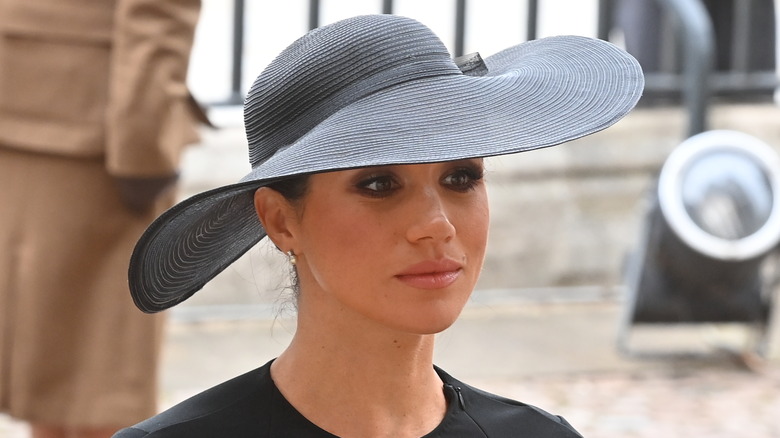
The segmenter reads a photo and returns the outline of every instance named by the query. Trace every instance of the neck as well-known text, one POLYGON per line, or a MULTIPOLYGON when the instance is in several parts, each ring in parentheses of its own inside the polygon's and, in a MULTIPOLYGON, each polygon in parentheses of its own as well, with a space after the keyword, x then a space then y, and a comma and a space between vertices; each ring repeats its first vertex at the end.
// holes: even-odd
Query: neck
POLYGON ((296 333, 290 345, 272 366, 272 376, 277 386, 288 401, 305 416, 322 428, 340 436, 421 436, 433 429, 441 420, 446 408, 441 381, 432 367, 434 336, 404 333, 381 326, 343 309, 337 314, 330 314, 321 307, 315 312, 308 312, 304 304, 300 308, 296 333))
POLYGON ((324 376, 342 384, 353 384, 360 388, 365 388, 364 384, 369 383, 382 394, 387 393, 382 389, 398 390, 397 381, 409 382, 415 379, 429 380, 433 377, 438 379, 432 367, 434 339, 432 335, 412 335, 400 333, 386 332, 379 335, 364 331, 330 330, 319 327, 307 327, 306 322, 299 322, 296 333, 290 345, 276 361, 304 375, 310 371, 317 376, 317 380, 321 380, 324 376))

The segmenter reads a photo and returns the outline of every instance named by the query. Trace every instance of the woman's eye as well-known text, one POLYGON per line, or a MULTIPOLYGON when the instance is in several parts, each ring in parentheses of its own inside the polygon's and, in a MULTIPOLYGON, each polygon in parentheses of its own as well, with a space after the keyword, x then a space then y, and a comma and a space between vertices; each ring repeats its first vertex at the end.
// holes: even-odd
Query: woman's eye
POLYGON ((443 183, 455 190, 464 192, 473 189, 479 182, 483 176, 482 172, 475 169, 460 168, 462 169, 457 169, 443 178, 443 183))
POLYGON ((398 187, 397 183, 389 176, 378 176, 369 178, 359 183, 358 187, 363 191, 371 196, 379 197, 388 195, 398 187))

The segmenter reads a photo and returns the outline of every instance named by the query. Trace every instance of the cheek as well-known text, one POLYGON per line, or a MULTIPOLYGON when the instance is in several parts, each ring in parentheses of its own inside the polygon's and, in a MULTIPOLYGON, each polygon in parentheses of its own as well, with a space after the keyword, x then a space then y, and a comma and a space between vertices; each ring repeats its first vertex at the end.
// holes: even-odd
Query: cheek
POLYGON ((486 247, 488 238, 489 226, 489 208, 486 195, 477 197, 473 204, 463 210, 463 214, 459 218, 459 223, 455 225, 459 235, 470 256, 479 260, 481 266, 481 261, 484 257, 486 247))
POLYGON ((488 240, 489 220, 487 214, 474 218, 471 222, 474 226, 469 227, 469 233, 468 237, 469 243, 476 248, 480 248, 482 253, 484 253, 488 240))
POLYGON ((355 282, 359 283, 365 280, 359 277, 362 272, 372 272, 372 263, 378 263, 379 253, 388 245, 385 226, 383 218, 359 213, 349 209, 331 208, 333 214, 323 215, 317 218, 317 224, 309 224, 307 235, 302 240, 305 244, 303 251, 313 275, 323 285, 334 283, 355 282))
POLYGON ((331 259, 348 258, 360 258, 372 248, 377 249, 376 245, 380 238, 376 232, 377 226, 364 220, 353 220, 347 217, 341 217, 322 227, 321 232, 322 238, 324 243, 321 249, 328 252, 332 255, 338 253, 338 257, 330 257, 331 259))

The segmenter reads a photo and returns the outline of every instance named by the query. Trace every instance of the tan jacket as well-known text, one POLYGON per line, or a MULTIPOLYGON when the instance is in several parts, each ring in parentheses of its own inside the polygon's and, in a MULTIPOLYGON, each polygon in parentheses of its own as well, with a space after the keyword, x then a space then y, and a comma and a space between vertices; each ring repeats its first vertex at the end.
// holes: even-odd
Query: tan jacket
POLYGON ((200 10, 200 0, 0 0, 0 146, 78 157, 104 157, 108 171, 114 176, 141 177, 168 175, 176 172, 183 147, 197 140, 196 115, 186 84, 187 70, 194 32, 200 10))

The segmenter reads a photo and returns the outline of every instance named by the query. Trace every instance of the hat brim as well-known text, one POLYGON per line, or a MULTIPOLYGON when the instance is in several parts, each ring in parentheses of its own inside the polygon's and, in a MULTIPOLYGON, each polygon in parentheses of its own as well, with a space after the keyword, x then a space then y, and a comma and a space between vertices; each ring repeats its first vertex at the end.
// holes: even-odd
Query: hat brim
POLYGON ((561 144, 607 128, 625 116, 640 98, 644 82, 642 72, 636 60, 612 44, 587 37, 561 36, 531 41, 515 46, 485 59, 489 74, 477 77, 454 75, 421 79, 400 84, 365 97, 333 114, 296 141, 253 169, 240 183, 211 190, 183 201, 165 213, 148 228, 133 253, 129 273, 131 293, 137 306, 145 312, 155 312, 166 309, 188 298, 266 235, 255 213, 252 199, 255 189, 275 180, 296 175, 379 165, 428 163, 515 153, 561 144))

